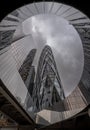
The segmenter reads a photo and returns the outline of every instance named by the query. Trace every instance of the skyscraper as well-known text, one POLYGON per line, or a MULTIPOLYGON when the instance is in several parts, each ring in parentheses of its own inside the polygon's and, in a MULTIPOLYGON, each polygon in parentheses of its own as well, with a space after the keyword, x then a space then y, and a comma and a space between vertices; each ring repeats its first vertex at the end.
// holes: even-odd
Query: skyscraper
POLYGON ((35 73, 35 68, 32 64, 36 53, 36 49, 31 49, 33 50, 30 50, 29 54, 28 54, 20 68, 19 71, 20 74, 22 79, 23 80, 28 91, 27 96, 26 94, 25 105, 27 110, 31 108, 32 108, 33 104, 32 100, 31 99, 34 85, 35 73))
MULTIPOLYGON (((32 67, 32 62, 33 62, 36 51, 36 49, 32 49, 24 61, 19 70, 19 72, 22 78, 25 83, 28 90, 32 90, 30 88, 30 87, 34 88, 31 86, 29 85, 34 83, 35 70, 33 69, 35 69, 33 65, 32 67)), ((30 92, 31 92, 32 91, 30 91, 30 92)))
POLYGON ((40 56, 38 64, 36 77, 35 84, 33 92, 33 98, 36 104, 37 108, 37 110, 41 110, 41 109, 49 107, 53 105, 54 103, 60 101, 58 100, 63 100, 65 96, 64 97, 64 92, 62 87, 60 78, 58 72, 54 58, 53 53, 51 49, 47 44, 42 51, 40 56), (54 94, 54 98, 53 96, 54 94))

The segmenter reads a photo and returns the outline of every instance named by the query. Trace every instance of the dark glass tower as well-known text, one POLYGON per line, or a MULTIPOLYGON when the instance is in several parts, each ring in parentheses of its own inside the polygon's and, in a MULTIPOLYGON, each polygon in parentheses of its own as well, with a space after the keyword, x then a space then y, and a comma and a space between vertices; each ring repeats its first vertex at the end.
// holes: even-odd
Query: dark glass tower
POLYGON ((57 102, 64 99, 65 95, 64 97, 64 92, 62 87, 60 78, 58 72, 55 61, 52 50, 51 49, 47 44, 42 51, 40 56, 38 65, 37 70, 36 80, 33 93, 33 97, 34 101, 36 104, 38 110, 39 110, 50 107, 51 106, 56 102, 57 102))
POLYGON ((35 70, 34 66, 32 66, 33 61, 35 56, 36 50, 37 49, 32 49, 30 52, 21 66, 21 69, 20 67, 19 72, 27 88, 29 93, 30 93, 31 96, 32 94, 34 83, 35 74, 35 70))

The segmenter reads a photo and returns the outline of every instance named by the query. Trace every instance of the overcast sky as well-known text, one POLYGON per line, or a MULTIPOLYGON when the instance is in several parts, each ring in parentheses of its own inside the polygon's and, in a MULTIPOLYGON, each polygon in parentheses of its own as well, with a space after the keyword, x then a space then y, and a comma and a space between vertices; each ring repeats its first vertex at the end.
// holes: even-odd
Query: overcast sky
POLYGON ((56 62, 57 67, 65 93, 66 96, 71 93, 78 84, 80 80, 82 74, 84 62, 83 49, 82 44, 80 38, 78 34, 72 25, 68 24, 70 23, 64 19, 54 15, 46 14, 42 15, 38 15, 28 19, 22 24, 24 34, 26 35, 31 34, 34 40, 35 48, 37 48, 37 51, 35 59, 33 64, 34 64, 37 69, 38 62, 41 52, 45 45, 49 45, 51 48, 53 52, 54 57, 56 62))

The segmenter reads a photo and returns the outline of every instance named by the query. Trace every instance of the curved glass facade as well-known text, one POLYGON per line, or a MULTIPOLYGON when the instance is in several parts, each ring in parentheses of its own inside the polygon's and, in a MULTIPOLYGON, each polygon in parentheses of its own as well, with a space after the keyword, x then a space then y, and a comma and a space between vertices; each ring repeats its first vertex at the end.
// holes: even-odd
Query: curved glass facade
POLYGON ((35 86, 33 93, 33 97, 35 101, 36 99, 37 108, 42 109, 44 109, 53 105, 54 105, 55 102, 59 102, 59 101, 64 99, 65 97, 63 88, 62 88, 60 79, 56 65, 52 51, 50 47, 49 46, 45 46, 41 53, 39 60, 37 71, 35 86))

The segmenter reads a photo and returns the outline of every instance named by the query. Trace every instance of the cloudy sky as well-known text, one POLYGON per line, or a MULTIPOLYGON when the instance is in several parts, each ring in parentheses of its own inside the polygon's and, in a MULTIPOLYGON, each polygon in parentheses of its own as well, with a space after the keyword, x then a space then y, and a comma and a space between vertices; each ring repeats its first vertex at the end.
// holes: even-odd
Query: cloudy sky
POLYGON ((72 25, 70 25, 68 21, 60 17, 53 15, 47 14, 43 14, 45 15, 41 15, 33 16, 33 17, 26 20, 24 21, 22 25, 24 34, 26 35, 31 34, 33 38, 35 46, 36 49, 37 47, 37 51, 35 59, 33 64, 35 65, 36 69, 37 69, 38 62, 41 52, 45 45, 49 45, 51 48, 53 52, 54 57, 56 62, 57 67, 65 93, 66 96, 71 93, 78 84, 82 74, 84 62, 83 49, 82 44, 80 38, 78 34, 72 25))

